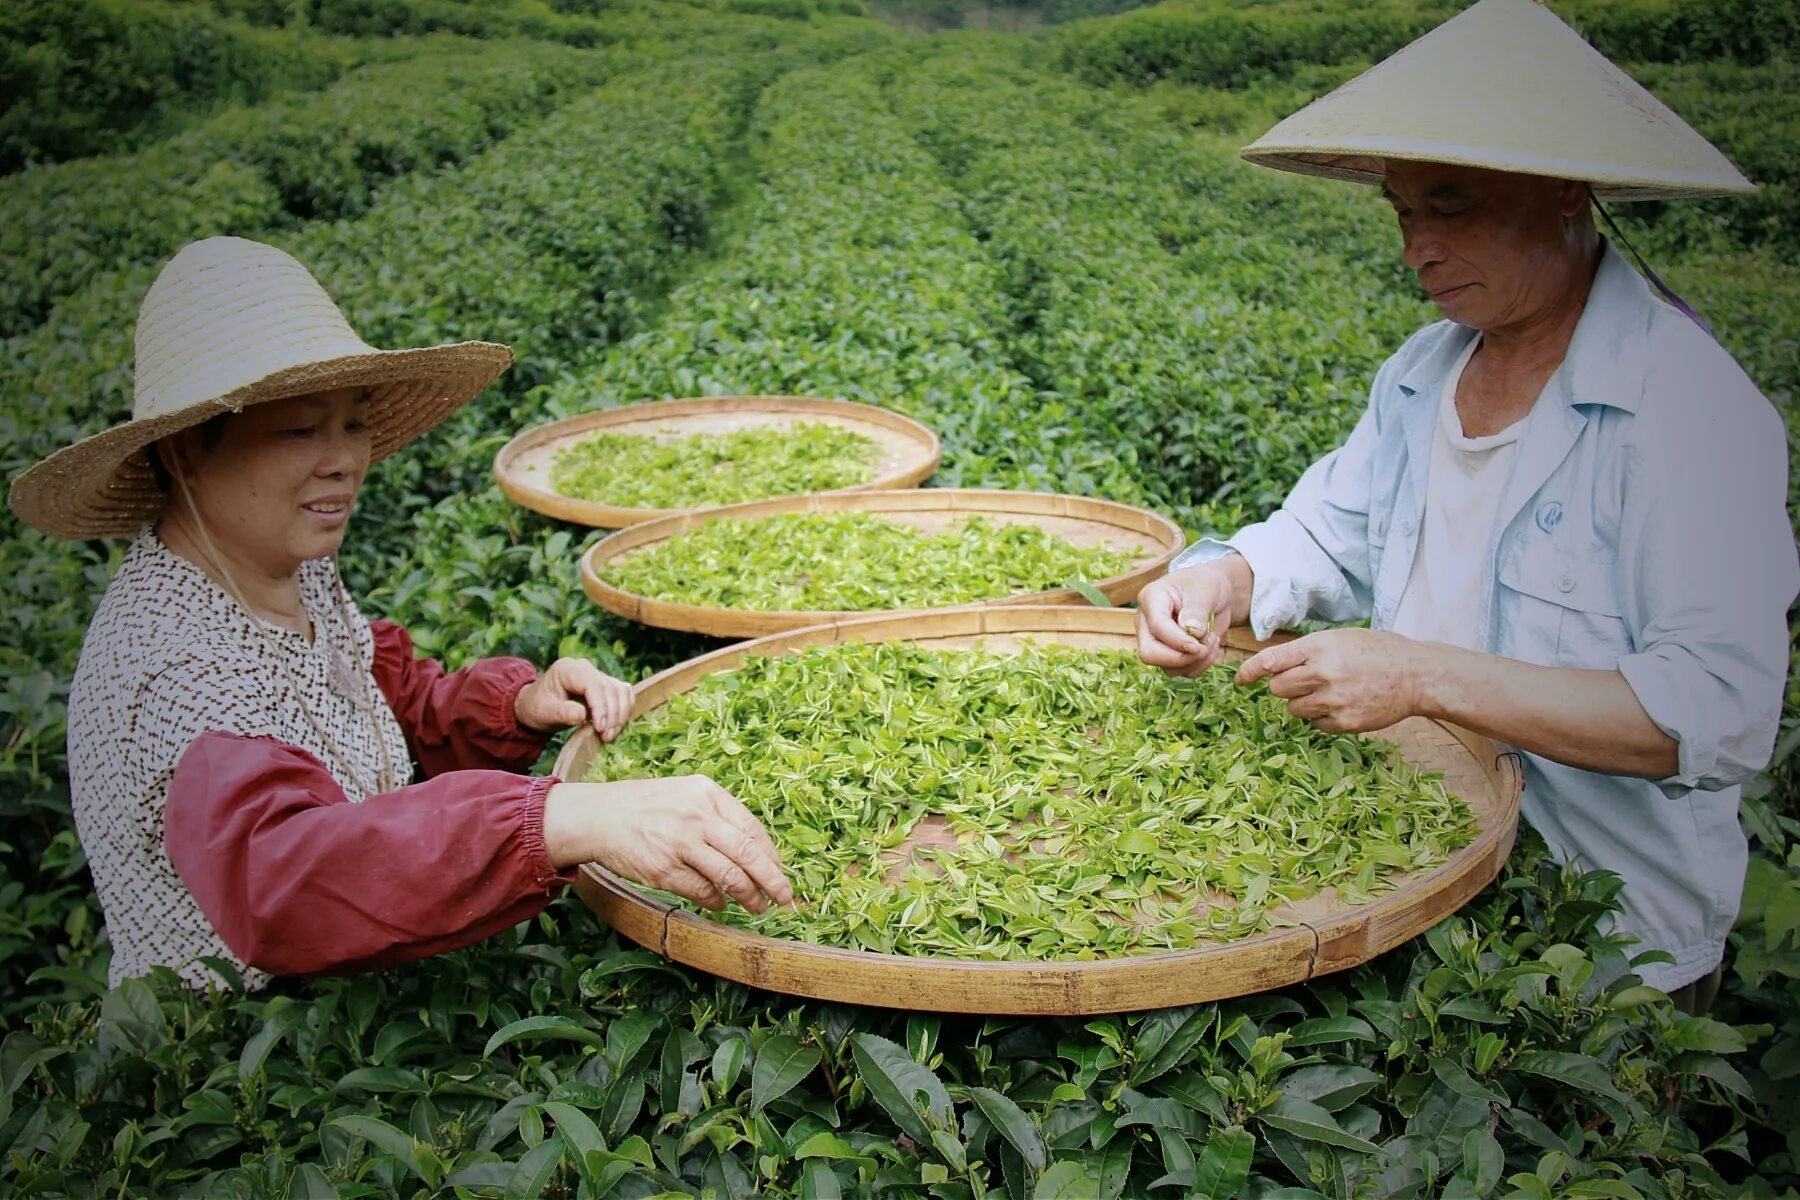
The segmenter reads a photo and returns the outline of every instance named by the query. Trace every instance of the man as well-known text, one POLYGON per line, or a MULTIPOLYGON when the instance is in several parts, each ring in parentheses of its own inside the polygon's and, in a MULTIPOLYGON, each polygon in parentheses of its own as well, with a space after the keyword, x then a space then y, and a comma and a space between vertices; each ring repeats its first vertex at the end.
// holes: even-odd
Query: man
POLYGON ((1713 148, 1533 0, 1485 0, 1269 132, 1244 157, 1280 168, 1380 184, 1399 221, 1405 261, 1446 319, 1416 334, 1377 372, 1367 409, 1343 446, 1312 466, 1269 520, 1189 547, 1139 599, 1140 657, 1175 674, 1196 674, 1220 660, 1220 629, 1248 621, 1258 638, 1305 619, 1370 620, 1371 628, 1328 629, 1255 654, 1238 669, 1240 684, 1265 680, 1296 714, 1333 731, 1372 731, 1414 714, 1455 722, 1523 752, 1523 814, 1559 856, 1623 876, 1621 927, 1673 961, 1646 963, 1639 973, 1691 1009, 1710 1005, 1743 885, 1748 849, 1737 821, 1738 785, 1766 764, 1778 720, 1788 657, 1786 610, 1800 588, 1800 566, 1785 506, 1787 447, 1781 419, 1726 352, 1689 316, 1662 301, 1593 225, 1594 197, 1661 198, 1747 190, 1750 186, 1713 148))

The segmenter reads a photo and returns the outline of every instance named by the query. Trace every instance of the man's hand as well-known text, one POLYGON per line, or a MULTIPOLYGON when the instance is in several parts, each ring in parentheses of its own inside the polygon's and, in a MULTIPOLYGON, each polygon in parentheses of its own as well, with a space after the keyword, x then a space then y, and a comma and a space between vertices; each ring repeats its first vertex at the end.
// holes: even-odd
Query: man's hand
POLYGON ((1136 614, 1137 651, 1141 660, 1170 674, 1187 677, 1197 676, 1217 663, 1222 655, 1224 634, 1232 622, 1234 583, 1228 571, 1220 564, 1208 563, 1171 573, 1147 585, 1138 596, 1136 614))
POLYGON ((1240 664, 1236 682, 1246 685, 1267 677, 1271 693, 1288 701, 1289 712, 1330 733, 1356 733, 1380 729, 1419 712, 1421 682, 1430 663, 1431 646, 1394 633, 1351 628, 1327 630, 1263 649, 1240 664))
POLYGON ((514 702, 515 719, 522 728, 549 733, 590 721, 601 741, 611 742, 630 719, 634 692, 629 684, 601 672, 590 660, 570 657, 557 659, 537 680, 521 689, 514 702))
POLYGON ((771 904, 792 904, 793 894, 767 831, 739 800, 708 778, 696 775, 595 784, 565 783, 552 786, 545 800, 543 829, 546 852, 557 869, 594 860, 626 878, 679 894, 712 910, 723 909, 731 896, 753 912, 762 912, 771 904))

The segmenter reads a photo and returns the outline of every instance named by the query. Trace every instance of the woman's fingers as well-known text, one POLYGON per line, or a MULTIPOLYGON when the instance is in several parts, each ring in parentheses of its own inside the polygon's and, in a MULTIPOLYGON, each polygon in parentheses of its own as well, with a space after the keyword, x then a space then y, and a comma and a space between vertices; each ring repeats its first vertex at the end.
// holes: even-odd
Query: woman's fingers
POLYGON ((793 903, 792 889, 781 867, 778 852, 764 829, 740 803, 727 793, 718 806, 724 819, 707 825, 706 836, 708 844, 743 870, 761 893, 778 904, 793 903))
POLYGON ((589 722, 603 741, 612 741, 628 722, 633 698, 631 686, 603 673, 590 660, 565 657, 551 667, 557 683, 570 700, 564 711, 572 716, 567 722, 570 726, 589 722))
POLYGON ((760 913, 768 907, 770 899, 744 867, 706 842, 694 842, 683 846, 681 850, 683 861, 720 891, 737 900, 750 911, 760 913))
POLYGON ((629 723, 635 698, 631 685, 615 678, 606 677, 609 705, 610 726, 615 734, 620 731, 629 723))
POLYGON ((726 907, 727 897, 710 879, 685 863, 678 863, 666 871, 660 880, 645 880, 653 885, 678 894, 712 911, 719 911, 726 907))

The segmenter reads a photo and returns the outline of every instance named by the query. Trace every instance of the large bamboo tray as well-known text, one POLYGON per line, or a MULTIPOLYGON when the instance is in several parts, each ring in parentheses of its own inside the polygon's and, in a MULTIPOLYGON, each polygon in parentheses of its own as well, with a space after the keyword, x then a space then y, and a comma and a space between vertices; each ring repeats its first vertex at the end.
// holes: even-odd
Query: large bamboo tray
POLYGON ((551 517, 596 528, 619 529, 691 509, 632 508, 585 501, 560 494, 549 486, 550 466, 559 450, 589 435, 602 432, 679 436, 818 422, 841 425, 874 440, 882 450, 870 480, 848 491, 914 487, 932 474, 942 457, 937 435, 913 419, 870 405, 824 398, 781 396, 720 396, 643 403, 612 410, 589 412, 530 429, 511 439, 496 455, 493 471, 503 492, 511 501, 551 517))
MULTIPOLYGON (((596 864, 583 867, 575 886, 588 906, 625 936, 664 957, 747 985, 815 999, 897 1008, 990 1014, 1071 1015, 1137 1010, 1218 1000, 1280 987, 1359 965, 1417 935, 1465 904, 1497 875, 1514 845, 1522 779, 1514 761, 1487 739, 1446 723, 1410 717, 1376 735, 1397 742, 1407 762, 1443 773, 1447 787, 1470 803, 1480 824, 1477 839, 1435 870, 1400 877, 1400 886, 1362 906, 1345 905, 1329 889, 1305 901, 1272 910, 1297 924, 1254 937, 1187 950, 1090 961, 986 962, 886 954, 818 946, 751 933, 663 904, 596 864)), ((1095 648, 1133 647, 1133 613, 1094 607, 966 609, 924 616, 869 618, 746 642, 684 663, 638 684, 633 715, 641 715, 749 656, 838 642, 902 639, 937 648, 1015 646, 1021 638, 1095 648)), ((589 729, 567 743, 554 768, 565 780, 584 777, 597 745, 589 729)), ((1264 645, 1235 629, 1227 637, 1228 659, 1240 659, 1264 645)))
POLYGON ((1091 583, 1115 605, 1130 603, 1145 584, 1159 576, 1185 543, 1180 527, 1156 513, 1115 502, 1057 494, 997 490, 929 489, 824 493, 711 508, 624 528, 595 543, 580 559, 579 570, 584 591, 600 607, 645 625, 722 637, 745 638, 880 615, 895 616, 973 607, 1067 605, 1085 603, 1077 590, 1061 588, 926 610, 854 611, 755 611, 666 602, 622 590, 601 579, 602 570, 618 559, 723 518, 755 519, 800 512, 867 512, 934 533, 974 515, 1010 522, 1029 522, 1078 546, 1091 547, 1106 543, 1137 555, 1128 572, 1091 583))

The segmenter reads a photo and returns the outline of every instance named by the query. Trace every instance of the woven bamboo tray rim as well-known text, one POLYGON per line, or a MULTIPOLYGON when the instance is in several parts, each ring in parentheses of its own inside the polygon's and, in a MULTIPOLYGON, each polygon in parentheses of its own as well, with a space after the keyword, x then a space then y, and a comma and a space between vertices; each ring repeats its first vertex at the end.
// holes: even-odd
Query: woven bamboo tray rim
MULTIPOLYGON (((1209 1002, 1286 986, 1359 965, 1425 931, 1475 897, 1503 868, 1516 836, 1522 778, 1514 756, 1501 753, 1491 740, 1451 724, 1414 717, 1372 735, 1396 742, 1406 761, 1443 773, 1445 786, 1469 802, 1479 822, 1475 840, 1432 871, 1396 877, 1401 885, 1361 906, 1345 905, 1328 892, 1289 907, 1298 923, 1256 936, 1184 950, 1083 961, 996 962, 908 956, 808 944, 738 929, 659 902, 595 863, 578 873, 576 891, 596 914, 630 939, 668 959, 750 986, 827 1001, 929 1011, 1021 1015, 1084 1015, 1209 1002)), ((756 655, 851 641, 905 640, 944 646, 1031 640, 1097 647, 1134 646, 1133 615, 1129 610, 1051 607, 966 609, 919 616, 880 616, 796 630, 725 648, 663 671, 635 686, 634 718, 643 715, 711 674, 756 655)), ((553 769, 565 780, 584 776, 597 744, 590 729, 567 742, 553 769)), ((1241 658, 1286 636, 1263 643, 1234 628, 1225 639, 1230 658, 1241 658)))
POLYGON ((578 560, 581 583, 590 600, 606 610, 645 625, 720 637, 749 638, 813 626, 883 616, 919 615, 969 608, 1082 605, 1087 601, 1070 587, 927 608, 842 611, 816 610, 763 611, 696 605, 656 599, 621 589, 601 578, 605 567, 617 559, 723 519, 759 519, 795 513, 862 512, 885 516, 960 519, 980 515, 1028 520, 1057 534, 1078 525, 1085 536, 1137 542, 1137 558, 1129 571, 1091 583, 1114 605, 1129 604, 1146 584, 1160 575, 1185 543, 1180 526, 1153 511, 1112 501, 1054 493, 985 489, 918 489, 820 493, 697 510, 621 529, 594 543, 578 560))
POLYGON ((907 416, 872 405, 823 397, 753 395, 701 397, 638 403, 615 409, 591 411, 527 429, 511 439, 495 456, 493 472, 502 491, 512 502, 554 518, 596 528, 616 529, 701 508, 640 508, 599 503, 566 496, 548 487, 548 462, 561 447, 600 431, 633 432, 630 426, 652 426, 648 432, 713 432, 725 429, 819 421, 843 426, 875 439, 883 450, 872 479, 843 491, 911 488, 934 473, 942 456, 937 433, 907 416))

